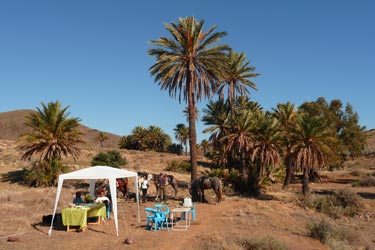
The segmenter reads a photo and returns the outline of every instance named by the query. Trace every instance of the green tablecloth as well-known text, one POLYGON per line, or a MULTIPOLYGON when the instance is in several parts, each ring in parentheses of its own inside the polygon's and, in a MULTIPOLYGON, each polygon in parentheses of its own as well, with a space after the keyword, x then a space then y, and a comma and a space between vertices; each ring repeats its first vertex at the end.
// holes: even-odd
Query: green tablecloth
POLYGON ((90 205, 81 206, 74 208, 66 208, 62 210, 62 221, 64 226, 80 226, 80 230, 81 229, 87 226, 87 218, 92 217, 99 217, 106 218, 106 211, 105 204, 88 204, 90 205))

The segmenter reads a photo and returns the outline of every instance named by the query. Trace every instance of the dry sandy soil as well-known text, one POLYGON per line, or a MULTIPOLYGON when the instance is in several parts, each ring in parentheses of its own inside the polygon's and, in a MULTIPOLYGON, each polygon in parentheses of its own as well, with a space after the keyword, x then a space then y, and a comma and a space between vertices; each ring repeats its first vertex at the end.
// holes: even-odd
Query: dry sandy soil
MULTIPOLYGON (((47 234, 49 226, 41 224, 41 216, 52 213, 56 191, 56 187, 46 188, 29 188, 17 182, 13 182, 11 177, 16 175, 25 163, 19 162, 19 156, 10 142, 1 142, 0 147, 0 172, 1 176, 0 187, 0 249, 27 249, 31 250, 42 249, 241 249, 235 242, 241 239, 269 237, 285 244, 288 249, 329 249, 327 246, 307 236, 307 223, 323 220, 352 232, 349 241, 355 249, 375 249, 375 219, 371 217, 358 216, 350 218, 333 219, 324 214, 299 206, 297 200, 301 186, 298 183, 283 191, 280 183, 267 187, 265 195, 260 199, 253 199, 227 193, 224 200, 218 204, 214 204, 214 195, 212 191, 208 191, 210 204, 197 203, 197 221, 193 223, 187 231, 160 231, 154 232, 146 230, 144 207, 152 207, 154 203, 152 197, 155 193, 154 187, 149 188, 150 198, 148 202, 140 206, 141 223, 137 223, 137 213, 136 204, 133 199, 124 199, 120 196, 118 205, 119 215, 119 237, 116 236, 113 217, 101 225, 89 225, 85 232, 66 232, 63 227, 54 229, 50 238, 47 234), (8 242, 8 237, 16 234, 16 242, 8 242), (125 238, 133 238, 133 244, 124 244, 125 238)), ((335 172, 323 172, 324 182, 311 184, 312 190, 321 192, 345 188, 350 188, 362 195, 362 199, 366 206, 365 214, 373 214, 375 210, 375 188, 351 188, 351 182, 357 177, 349 175, 349 171, 339 171, 335 172)), ((129 151, 121 151, 130 163, 125 168, 135 171, 157 173, 163 170, 167 161, 177 157, 165 154, 155 153, 148 154, 129 151)), ((76 190, 87 191, 87 185, 83 182, 73 181, 64 186, 60 200, 59 211, 70 203, 76 190)), ((189 174, 172 173, 180 180, 178 199, 169 199, 168 204, 171 208, 182 204, 183 198, 188 194, 186 186, 190 178, 189 174)), ((83 162, 77 164, 76 168, 88 165, 89 160, 95 153, 88 150, 85 155, 83 162)), ((368 168, 375 166, 375 162, 372 160, 364 167, 368 168)), ((200 173, 204 173, 207 169, 200 167, 200 173)), ((169 187, 168 192, 172 196, 173 190, 169 187)), ((351 167, 359 164, 353 162, 351 167)))

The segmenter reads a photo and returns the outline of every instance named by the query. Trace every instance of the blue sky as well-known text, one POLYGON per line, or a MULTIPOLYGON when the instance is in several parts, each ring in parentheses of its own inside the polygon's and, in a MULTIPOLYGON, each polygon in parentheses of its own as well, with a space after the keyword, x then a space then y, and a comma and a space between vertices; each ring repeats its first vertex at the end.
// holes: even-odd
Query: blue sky
MULTIPOLYGON (((198 0, 182 1, 160 1, 46 0, 0 1, 0 112, 22 109, 34 109, 44 102, 59 100, 63 106, 70 106, 71 117, 78 117, 82 119, 81 123, 92 128, 121 135, 129 135, 134 127, 155 125, 160 127, 173 138, 173 129, 179 123, 187 123, 182 111, 186 105, 169 97, 167 92, 162 92, 149 73, 149 69, 156 60, 146 53, 151 47, 148 41, 168 35, 163 24, 177 22, 179 17, 193 16, 205 20, 205 30, 217 24, 217 31, 225 31, 229 34, 220 42, 229 45, 236 51, 245 53, 260 76, 255 79, 258 91, 251 90, 251 99, 258 102, 267 111, 279 104, 289 101, 297 106, 306 101, 314 101, 319 97, 325 97, 328 102, 338 98, 345 104, 350 102, 359 116, 361 125, 369 129, 375 128, 374 102, 375 84, 374 64, 375 52, 375 1, 367 0, 327 0, 303 1, 299 0, 229 1, 198 0)), ((197 125, 198 142, 208 136, 201 133, 205 126, 199 121, 197 125)), ((207 100, 198 104, 199 111, 206 106, 207 100)))

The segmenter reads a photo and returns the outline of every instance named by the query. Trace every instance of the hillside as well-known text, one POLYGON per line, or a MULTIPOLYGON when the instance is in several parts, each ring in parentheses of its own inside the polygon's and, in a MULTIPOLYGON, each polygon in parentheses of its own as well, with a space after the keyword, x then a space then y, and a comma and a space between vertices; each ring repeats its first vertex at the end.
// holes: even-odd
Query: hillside
MULTIPOLYGON (((121 193, 118 198, 119 238, 115 234, 115 226, 112 218, 99 225, 90 225, 85 232, 66 232, 65 227, 55 227, 51 238, 47 235, 49 224, 42 224, 42 216, 52 214, 56 193, 56 187, 45 187, 31 188, 23 184, 19 177, 23 168, 31 163, 20 161, 21 153, 16 148, 15 139, 28 129, 23 125, 24 116, 32 110, 21 110, 9 112, 0 113, 0 179, 0 220, 0 249, 26 249, 30 250, 49 249, 179 249, 187 250, 194 249, 251 249, 250 244, 253 240, 267 249, 294 250, 318 250, 375 249, 375 187, 352 187, 352 183, 359 180, 364 176, 375 176, 375 158, 360 159, 347 162, 344 169, 332 172, 326 171, 322 173, 323 182, 310 184, 314 195, 324 196, 338 190, 349 189, 357 194, 364 207, 358 216, 333 218, 322 212, 301 206, 300 196, 301 184, 297 182, 286 189, 282 189, 282 182, 264 187, 265 195, 258 198, 243 197, 231 191, 229 187, 224 186, 224 201, 216 205, 214 192, 210 189, 205 192, 210 203, 196 203, 197 221, 193 222, 187 231, 164 230, 157 232, 146 231, 146 215, 143 208, 154 206, 156 191, 154 184, 150 186, 146 203, 140 205, 140 224, 137 220, 137 206, 133 199, 124 199, 121 193), (332 226, 331 232, 346 236, 344 240, 334 240, 325 244, 309 236, 308 225, 317 222, 325 222, 332 226), (129 245, 123 244, 126 237, 133 237, 133 243, 129 245), (8 236, 14 236, 15 242, 8 241, 8 236)), ((163 153, 118 149, 128 162, 125 168, 140 173, 155 173, 166 172, 173 175, 178 179, 179 190, 177 197, 173 199, 174 191, 168 186, 167 193, 171 198, 166 204, 171 208, 181 205, 184 198, 189 194, 187 188, 190 178, 190 172, 168 172, 164 169, 170 161, 188 161, 189 157, 163 153)), ((95 138, 99 131, 81 125, 80 128, 87 142, 82 150, 80 159, 74 163, 71 158, 65 159, 72 170, 90 166, 91 158, 102 150, 95 138)), ((58 208, 58 213, 71 202, 76 190, 88 194, 88 182, 83 180, 64 183, 58 208)), ((375 130, 369 130, 368 147, 373 149, 375 145, 375 130)), ((199 176, 211 171, 202 164, 206 159, 199 157, 199 176)), ((104 149, 116 149, 119 136, 113 135, 110 140, 114 147, 105 147, 104 149)), ((134 194, 134 185, 129 185, 129 191, 134 194)))
MULTIPOLYGON (((0 115, 0 140, 10 140, 12 141, 17 140, 18 137, 23 134, 31 130, 24 124, 26 120, 25 117, 30 114, 34 110, 15 110, 17 111, 1 112, 0 115)), ((85 142, 83 147, 87 146, 91 147, 100 146, 100 142, 97 140, 100 130, 90 128, 81 124, 80 123, 79 129, 85 142)), ((121 137, 117 135, 103 131, 101 132, 105 132, 109 139, 104 142, 104 146, 109 147, 117 147, 119 140, 121 137)))

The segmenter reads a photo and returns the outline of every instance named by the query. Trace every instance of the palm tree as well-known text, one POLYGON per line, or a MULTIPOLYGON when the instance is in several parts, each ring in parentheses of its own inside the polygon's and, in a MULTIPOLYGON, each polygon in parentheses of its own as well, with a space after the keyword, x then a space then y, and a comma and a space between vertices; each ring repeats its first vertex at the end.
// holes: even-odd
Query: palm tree
POLYGON ((104 132, 100 131, 96 139, 100 142, 101 147, 105 146, 104 145, 104 142, 109 139, 108 135, 104 132))
POLYGON ((209 98, 215 86, 219 80, 219 76, 225 56, 225 52, 229 50, 229 47, 224 45, 213 45, 227 34, 224 32, 214 32, 217 26, 214 26, 207 31, 203 31, 204 20, 198 21, 193 17, 188 17, 184 18, 180 18, 178 23, 165 24, 165 27, 173 38, 161 37, 157 40, 150 41, 150 43, 156 47, 148 51, 149 54, 156 57, 156 63, 150 69, 151 74, 155 77, 155 82, 158 82, 162 90, 168 90, 170 97, 174 98, 178 96, 180 103, 182 98, 188 105, 189 113, 189 136, 191 169, 191 180, 197 179, 197 151, 196 146, 197 142, 196 129, 196 103, 203 97, 209 98))
POLYGON ((258 184, 261 184, 265 175, 266 170, 268 177, 272 173, 272 169, 280 162, 280 150, 282 139, 282 135, 280 129, 280 125, 276 118, 272 117, 271 113, 266 112, 257 112, 256 125, 254 128, 255 140, 256 142, 253 148, 252 153, 252 161, 256 160, 259 164, 258 175, 258 184), (267 171, 267 166, 271 167, 271 169, 267 171))
POLYGON ((160 127, 154 126, 149 126, 147 130, 147 140, 146 138, 147 144, 149 149, 154 150, 159 152, 163 152, 166 151, 167 147, 172 144, 170 136, 163 131, 160 127))
POLYGON ((189 136, 189 131, 188 127, 185 126, 185 124, 177 124, 175 130, 174 128, 175 133, 175 137, 180 143, 180 153, 182 156, 183 150, 183 144, 184 144, 186 149, 185 153, 187 154, 187 143, 189 136))
POLYGON ((207 139, 203 139, 200 144, 200 147, 203 151, 203 155, 206 156, 208 151, 210 147, 210 144, 208 140, 207 139))
POLYGON ((80 156, 80 149, 75 145, 82 142, 78 128, 80 118, 68 118, 69 113, 67 112, 68 106, 62 109, 60 102, 56 101, 57 102, 51 102, 47 104, 42 103, 42 109, 37 108, 37 112, 30 114, 27 118, 26 125, 32 128, 32 132, 27 133, 19 138, 19 148, 23 151, 22 160, 30 160, 33 155, 39 155, 39 159, 44 161, 57 160, 61 160, 62 155, 66 156, 71 155, 73 156, 75 160, 80 156))
POLYGON ((253 148, 255 143, 255 138, 252 132, 254 125, 254 114, 250 111, 244 111, 239 113, 236 119, 231 121, 232 126, 228 134, 223 137, 220 141, 225 145, 225 149, 227 156, 230 152, 230 154, 235 153, 239 156, 241 164, 242 170, 242 177, 244 181, 247 181, 249 176, 249 171, 247 159, 246 157, 253 148))
POLYGON ((80 150, 76 145, 82 143, 81 134, 78 129, 80 118, 68 118, 69 114, 67 110, 69 106, 62 108, 60 102, 57 101, 46 104, 42 103, 42 109, 37 108, 37 110, 26 117, 26 125, 33 130, 21 136, 18 140, 18 146, 20 150, 24 151, 21 160, 31 160, 34 155, 39 155, 39 159, 33 163, 32 169, 25 170, 25 181, 31 185, 51 185, 55 184, 56 179, 60 173, 66 171, 68 168, 61 163, 62 156, 72 156, 76 161, 80 155, 80 150))
POLYGON ((293 127, 295 126, 297 113, 295 109, 295 105, 288 102, 284 104, 277 104, 277 109, 273 108, 273 112, 274 117, 278 120, 282 130, 284 141, 285 150, 284 153, 284 164, 286 168, 286 174, 283 186, 286 187, 289 185, 292 179, 294 167, 292 158, 291 157, 291 151, 290 134, 293 127))
POLYGON ((255 67, 249 67, 250 61, 246 61, 246 55, 243 53, 237 53, 230 50, 227 56, 227 63, 223 73, 223 80, 217 89, 217 93, 219 93, 220 100, 224 100, 224 95, 226 88, 228 88, 227 93, 229 104, 230 102, 232 117, 234 114, 234 103, 237 96, 237 93, 242 96, 251 94, 247 88, 248 87, 252 88, 256 91, 256 84, 252 81, 248 79, 258 76, 260 74, 254 73, 255 67))
POLYGON ((322 168, 325 164, 324 156, 333 152, 332 150, 337 142, 337 138, 334 129, 327 125, 324 117, 313 115, 309 113, 303 113, 300 117, 298 115, 296 127, 292 130, 291 137, 291 142, 294 161, 296 162, 296 166, 300 168, 303 172, 303 194, 307 196, 310 192, 309 185, 309 175, 310 171, 322 168))

